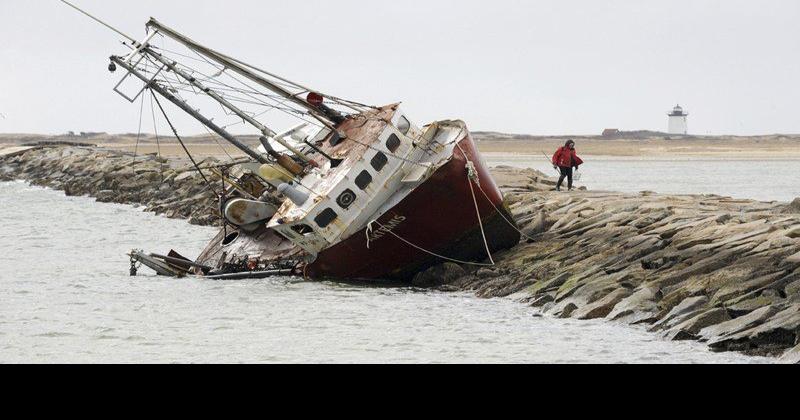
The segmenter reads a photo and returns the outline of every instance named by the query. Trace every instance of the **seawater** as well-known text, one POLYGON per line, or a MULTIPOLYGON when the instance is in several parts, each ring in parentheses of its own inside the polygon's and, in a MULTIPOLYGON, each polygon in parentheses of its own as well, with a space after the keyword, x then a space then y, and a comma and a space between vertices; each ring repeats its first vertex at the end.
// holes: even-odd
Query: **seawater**
POLYGON ((129 206, 97 203, 89 198, 65 197, 63 193, 14 182, 0 185, 0 363, 463 363, 757 363, 769 361, 735 354, 714 354, 698 343, 669 343, 641 329, 600 321, 583 322, 542 317, 533 309, 508 299, 483 300, 466 293, 444 293, 401 287, 363 287, 290 278, 235 282, 161 278, 142 269, 139 277, 128 277, 129 261, 125 254, 135 247, 163 253, 172 247, 190 257, 195 257, 216 230, 148 214, 129 206))
MULTIPOLYGON (((743 159, 708 157, 629 157, 584 156, 585 163, 580 170, 581 180, 575 184, 595 190, 619 191, 629 193, 651 191, 667 194, 713 194, 737 198, 788 202, 800 197, 800 159, 743 159)), ((539 170, 553 177, 556 173, 544 155, 516 155, 497 153, 488 153, 483 155, 491 166, 505 165, 520 168, 530 168, 539 170)))

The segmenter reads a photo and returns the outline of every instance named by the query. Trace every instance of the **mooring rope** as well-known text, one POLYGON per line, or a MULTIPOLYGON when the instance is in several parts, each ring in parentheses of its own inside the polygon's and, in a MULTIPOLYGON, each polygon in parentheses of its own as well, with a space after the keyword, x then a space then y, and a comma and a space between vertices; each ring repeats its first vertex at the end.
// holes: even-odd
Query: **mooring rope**
POLYGON ((484 227, 476 196, 474 189, 473 183, 476 183, 480 187, 478 175, 473 162, 467 160, 468 184, 469 184, 473 200, 477 215, 480 228, 486 251, 489 259, 492 263, 493 266, 495 263, 489 246, 484 227))
MULTIPOLYGON (((376 220, 374 220, 368 224, 368 232, 372 232, 372 225, 376 224, 387 233, 393 236, 399 240, 416 249, 423 252, 438 258, 451 262, 464 265, 468 265, 482 267, 491 267, 497 265, 494 263, 489 264, 481 263, 477 263, 466 261, 456 259, 441 255, 415 244, 400 236, 391 230, 386 228, 385 226, 376 220)), ((368 243, 369 241, 369 235, 368 237, 368 243)))
POLYGON ((519 229, 514 222, 510 221, 505 215, 504 212, 499 209, 494 203, 485 191, 479 186, 479 189, 487 200, 507 223, 507 224, 519 233, 528 240, 535 241, 535 239, 529 236, 519 229))
MULTIPOLYGON (((460 144, 456 144, 467 162, 465 166, 467 178, 476 212, 483 241, 490 264, 469 262, 448 257, 439 254, 415 244, 395 233, 392 229, 388 229, 382 224, 376 220, 371 221, 367 226, 366 233, 367 249, 370 249, 371 237, 374 230, 372 225, 377 224, 382 230, 382 231, 391 235, 412 247, 418 250, 441 259, 459 264, 483 267, 492 267, 497 265, 493 258, 486 234, 473 184, 474 182, 482 192, 483 191, 475 165, 468 157, 460 144)), ((497 211, 502 214, 490 200, 490 202, 497 211)))

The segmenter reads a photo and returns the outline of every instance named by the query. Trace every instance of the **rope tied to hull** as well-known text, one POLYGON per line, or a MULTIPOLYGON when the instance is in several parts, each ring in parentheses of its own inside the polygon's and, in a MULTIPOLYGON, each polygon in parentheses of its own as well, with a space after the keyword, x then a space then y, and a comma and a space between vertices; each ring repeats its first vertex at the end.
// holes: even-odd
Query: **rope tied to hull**
POLYGON ((469 183, 472 198, 475 208, 481 234, 487 255, 490 263, 478 263, 451 258, 437 253, 413 243, 394 232, 394 229, 388 228, 377 220, 369 222, 366 229, 366 239, 367 249, 370 249, 373 235, 375 231, 373 225, 380 226, 380 231, 391 235, 410 246, 420 251, 443 260, 460 264, 481 267, 491 267, 496 266, 488 241, 473 183, 481 190, 479 174, 473 161, 469 159, 465 152, 457 142, 456 144, 467 162, 465 165, 468 185, 469 183))
MULTIPOLYGON (((467 168, 470 178, 474 180, 478 188, 489 203, 497 212, 506 223, 529 241, 533 241, 535 240, 519 229, 515 223, 511 221, 506 217, 505 212, 498 208, 493 201, 481 186, 475 165, 466 155, 465 151, 462 149, 460 144, 456 144, 464 156, 468 161, 467 168)), ((477 208, 477 200, 476 202, 476 210, 477 208)), ((474 196, 474 189, 473 191, 473 198, 474 196)))
POLYGON ((486 234, 473 184, 477 185, 480 189, 480 180, 478 172, 473 161, 469 159, 467 155, 459 143, 456 143, 464 158, 467 162, 465 165, 467 173, 467 178, 476 212, 482 237, 488 257, 493 266, 496 265, 492 255, 486 234))
POLYGON ((526 234, 516 226, 516 224, 511 221, 505 216, 504 212, 499 209, 494 203, 485 191, 479 186, 479 189, 482 193, 486 199, 495 209, 498 213, 507 224, 519 233, 525 238, 530 241, 535 241, 535 239, 526 234))
MULTIPOLYGON (((444 256, 415 244, 397 234, 376 220, 374 220, 368 224, 368 231, 372 231, 372 225, 375 224, 379 226, 382 230, 408 245, 422 252, 449 262, 466 265, 481 267, 491 267, 496 265, 493 261, 491 264, 470 262, 444 256)), ((368 233, 368 249, 369 247, 369 235, 368 233)))

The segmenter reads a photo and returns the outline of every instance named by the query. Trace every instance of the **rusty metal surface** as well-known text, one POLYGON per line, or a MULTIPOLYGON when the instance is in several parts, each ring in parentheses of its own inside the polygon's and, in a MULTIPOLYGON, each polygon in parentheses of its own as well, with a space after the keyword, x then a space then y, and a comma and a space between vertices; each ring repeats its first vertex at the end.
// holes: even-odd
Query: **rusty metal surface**
MULTIPOLYGON (((369 148, 375 144, 397 110, 398 104, 393 104, 368 112, 356 115, 350 117, 337 127, 346 138, 335 145, 331 145, 332 133, 322 141, 316 144, 324 153, 336 159, 343 159, 342 164, 321 177, 309 177, 303 181, 304 189, 315 192, 313 199, 315 204, 323 200, 339 183, 350 171, 354 165, 363 159, 369 148)), ((301 219, 307 215, 298 206, 287 200, 279 209, 274 218, 283 219, 284 223, 291 223, 301 219)), ((319 167, 324 167, 328 162, 324 156, 318 155, 312 159, 319 167)))
MULTIPOLYGON (((342 174, 347 174, 355 163, 361 160, 369 149, 368 145, 372 145, 376 141, 391 119, 397 109, 397 103, 368 112, 350 117, 336 128, 347 137, 335 146, 330 144, 331 134, 317 145, 323 152, 335 158, 344 160, 341 165, 324 176, 319 178, 315 184, 306 186, 323 196, 337 185, 338 180, 342 174)), ((304 255, 304 251, 273 230, 262 227, 252 233, 230 228, 223 230, 214 238, 198 259, 198 263, 217 267, 221 262, 230 263, 242 258, 254 258, 265 262, 300 258, 304 255), (222 243, 226 236, 237 232, 239 236, 233 243, 226 245, 222 243)), ((276 214, 276 218, 286 217, 296 206, 286 201, 276 214)), ((327 162, 323 156, 317 155, 314 159, 322 168, 327 162)))
POLYGON ((328 138, 317 146, 325 152, 325 153, 335 158, 346 159, 342 166, 362 160, 364 153, 369 149, 361 144, 372 145, 391 119, 397 109, 398 104, 392 104, 373 111, 352 116, 342 123, 338 128, 347 138, 335 146, 331 146, 328 138))
MULTIPOLYGON (((488 197, 479 196, 478 204, 482 218, 487 223, 490 248, 495 251, 511 246, 519 240, 519 233, 496 212, 495 207, 502 208, 503 198, 477 149, 471 136, 463 123, 442 121, 442 127, 455 127, 458 131, 443 158, 437 152, 429 156, 440 160, 439 164, 432 166, 433 174, 428 180, 414 186, 408 185, 411 193, 398 201, 388 200, 392 208, 380 220, 399 234, 431 250, 449 251, 469 260, 486 256, 480 235, 475 235, 478 225, 467 176, 467 161, 474 162, 480 182, 488 197)), ((376 238, 371 249, 367 249, 366 236, 363 231, 344 241, 325 250, 307 267, 309 275, 316 278, 347 278, 353 276, 360 278, 404 278, 415 270, 436 262, 429 254, 411 249, 405 244, 392 237, 376 238)), ((256 259, 262 262, 293 260, 298 261, 306 257, 306 252, 273 230, 263 226, 253 233, 228 229, 227 234, 238 233, 238 238, 230 244, 222 245, 227 232, 220 232, 197 261, 217 268, 222 263, 232 264, 243 259, 256 259)), ((348 171, 370 149, 366 145, 376 140, 395 111, 393 106, 375 112, 371 117, 353 118, 342 124, 343 131, 352 138, 334 146, 326 139, 317 145, 328 154, 337 157, 346 157, 344 164, 335 171, 348 171)), ((331 182, 333 177, 329 174, 324 181, 331 182)))
POLYGON ((505 220, 504 216, 510 219, 510 215, 500 215, 496 208, 503 209, 503 198, 477 151, 471 136, 466 132, 448 163, 440 168, 425 182, 378 220, 382 229, 373 230, 368 244, 365 229, 346 240, 327 249, 308 267, 307 274, 313 278, 386 279, 407 280, 420 270, 444 261, 410 245, 400 238, 431 252, 465 261, 480 262, 487 257, 470 188, 466 167, 468 161, 474 161, 482 187, 489 197, 489 201, 481 193, 476 199, 484 226, 490 250, 494 252, 512 247, 520 241, 520 233, 505 220))
POLYGON ((198 258, 197 263, 214 267, 218 267, 220 262, 231 263, 243 258, 257 259, 265 263, 303 257, 304 252, 290 241, 277 234, 271 229, 262 228, 252 233, 229 228, 220 231, 198 258), (228 246, 222 245, 226 235, 231 235, 236 233, 240 236, 228 246))

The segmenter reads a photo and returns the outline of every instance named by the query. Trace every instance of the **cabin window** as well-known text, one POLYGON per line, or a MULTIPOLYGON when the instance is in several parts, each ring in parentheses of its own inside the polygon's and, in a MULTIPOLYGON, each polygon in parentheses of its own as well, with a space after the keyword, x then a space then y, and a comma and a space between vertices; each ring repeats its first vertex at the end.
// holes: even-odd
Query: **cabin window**
POLYGON ((291 227, 292 230, 297 233, 301 235, 305 235, 313 233, 313 229, 310 226, 303 224, 299 225, 296 225, 291 227))
POLYGON ((393 153, 397 151, 401 145, 401 142, 399 138, 396 134, 391 134, 388 139, 386 143, 386 145, 389 151, 393 153))
POLYGON ((230 245, 236 241, 239 238, 240 234, 239 232, 233 232, 225 237, 222 242, 222 246, 226 247, 230 245))
POLYGON ((378 152, 372 160, 370 165, 378 172, 382 171, 388 163, 388 159, 386 155, 382 152, 378 152))
POLYGON ((337 199, 337 203, 341 208, 346 210, 356 201, 357 197, 355 193, 351 190, 347 188, 337 199))
POLYGON ((411 126, 410 122, 409 121, 405 116, 401 116, 401 117, 397 124, 397 128, 403 135, 407 135, 410 130, 411 126))
POLYGON ((333 210, 329 208, 320 213, 315 219, 316 224, 323 229, 327 228, 330 224, 338 218, 338 216, 333 210))
POLYGON ((368 171, 365 170, 356 178, 355 183, 357 187, 364 191, 368 188, 371 183, 372 183, 373 179, 371 175, 368 171))

